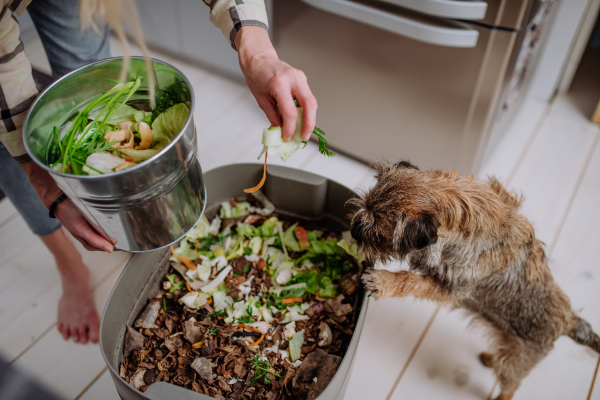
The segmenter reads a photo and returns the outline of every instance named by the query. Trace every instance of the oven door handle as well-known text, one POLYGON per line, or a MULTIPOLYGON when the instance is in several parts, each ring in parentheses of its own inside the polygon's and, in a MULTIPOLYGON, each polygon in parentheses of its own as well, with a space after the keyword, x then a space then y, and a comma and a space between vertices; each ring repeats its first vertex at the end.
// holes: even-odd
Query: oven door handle
POLYGON ((450 28, 427 24, 402 16, 384 11, 355 2, 346 0, 301 0, 312 6, 352 20, 382 29, 423 42, 448 47, 471 48, 476 46, 479 34, 478 30, 457 27, 462 25, 458 22, 454 22, 457 28, 450 28))
POLYGON ((419 12, 428 15, 446 18, 451 18, 467 20, 480 20, 485 18, 488 5, 487 2, 479 1, 435 0, 382 0, 382 1, 419 12))

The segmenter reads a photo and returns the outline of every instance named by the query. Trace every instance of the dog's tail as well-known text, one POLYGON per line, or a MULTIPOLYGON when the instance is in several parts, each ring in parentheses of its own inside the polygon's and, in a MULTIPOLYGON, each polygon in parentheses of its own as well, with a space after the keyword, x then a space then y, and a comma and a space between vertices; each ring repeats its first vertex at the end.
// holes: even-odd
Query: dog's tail
POLYGON ((588 346, 600 354, 600 338, 592 329, 591 325, 586 321, 578 316, 574 316, 576 323, 575 325, 567 335, 576 342, 582 345, 588 346))

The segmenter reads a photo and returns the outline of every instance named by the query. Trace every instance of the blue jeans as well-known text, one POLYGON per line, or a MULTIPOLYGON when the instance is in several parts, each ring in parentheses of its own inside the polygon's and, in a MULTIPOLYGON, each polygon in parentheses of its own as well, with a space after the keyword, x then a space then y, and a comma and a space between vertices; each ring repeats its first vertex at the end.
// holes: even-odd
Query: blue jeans
POLYGON ((40 37, 49 60, 54 78, 57 79, 73 70, 91 62, 110 57, 109 36, 109 31, 106 27, 98 26, 103 34, 99 36, 91 27, 82 32, 80 21, 78 0, 33 0, 27 8, 33 22, 40 37))
MULTIPOLYGON (((57 79, 73 70, 91 62, 110 57, 110 52, 108 36, 110 31, 105 27, 100 27, 104 35, 100 36, 91 29, 82 32, 78 12, 79 8, 77 0, 33 0, 27 9, 33 21, 41 39, 52 69, 53 77, 57 79)), ((48 216, 48 211, 39 199, 36 192, 29 182, 28 177, 4 146, 0 142, 0 188, 15 206, 34 234, 42 236, 52 233, 61 226, 59 221, 48 216)))

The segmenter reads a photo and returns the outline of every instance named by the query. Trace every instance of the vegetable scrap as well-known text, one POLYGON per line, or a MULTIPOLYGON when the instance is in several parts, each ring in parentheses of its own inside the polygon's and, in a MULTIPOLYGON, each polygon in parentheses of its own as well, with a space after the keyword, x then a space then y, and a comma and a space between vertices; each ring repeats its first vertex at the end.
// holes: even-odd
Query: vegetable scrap
POLYGON ((120 377, 143 392, 152 384, 160 381, 169 382, 218 399, 253 400, 303 400, 316 398, 332 380, 350 343, 354 329, 359 292, 359 266, 356 256, 345 251, 353 246, 343 238, 348 235, 332 231, 314 222, 294 220, 278 211, 259 190, 244 199, 234 198, 221 204, 219 211, 210 222, 205 216, 172 250, 171 265, 154 296, 131 327, 127 327, 124 346, 124 360, 120 368, 120 377), (196 269, 188 268, 183 262, 188 259, 196 269))
MULTIPOLYGON (((268 154, 277 155, 285 162, 294 153, 298 150, 305 148, 308 143, 301 138, 301 134, 303 123, 303 109, 298 103, 296 99, 294 99, 296 105, 297 113, 296 125, 294 134, 289 142, 283 142, 283 136, 282 127, 271 126, 263 131, 263 140, 262 138, 263 149, 257 159, 261 158, 264 153, 264 158, 263 177, 257 186, 243 190, 247 193, 252 193, 260 189, 264 185, 266 178, 266 167, 268 154)), ((327 141, 325 138, 325 133, 316 126, 312 133, 318 137, 319 141, 319 152, 326 156, 331 157, 337 154, 327 149, 327 141)))
POLYGON ((143 111, 149 108, 149 102, 132 101, 132 97, 140 88, 143 79, 138 77, 128 82, 117 84, 109 90, 94 97, 79 107, 79 111, 73 116, 67 116, 68 121, 59 127, 54 126, 46 150, 46 163, 54 170, 69 174, 82 175, 98 175, 121 171, 132 167, 156 155, 164 148, 181 132, 188 118, 191 97, 189 91, 184 83, 179 81, 157 93, 156 109, 149 111, 143 111))

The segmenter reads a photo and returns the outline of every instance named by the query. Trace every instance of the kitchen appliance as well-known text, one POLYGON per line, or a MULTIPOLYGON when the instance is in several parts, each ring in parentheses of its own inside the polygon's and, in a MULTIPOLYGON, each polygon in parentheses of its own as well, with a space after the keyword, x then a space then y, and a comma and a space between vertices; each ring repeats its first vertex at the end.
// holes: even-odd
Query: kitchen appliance
MULTIPOLYGON (((181 387, 164 382, 154 383, 143 393, 135 389, 119 376, 119 367, 123 359, 123 347, 126 325, 131 326, 149 299, 157 293, 160 283, 170 266, 168 250, 133 255, 118 280, 106 304, 101 323, 100 334, 100 348, 112 379, 121 398, 125 400, 139 400, 143 399, 160 400, 180 399, 185 400, 207 400, 212 398, 181 387)), ((262 190, 280 212, 290 214, 297 218, 313 220, 336 230, 350 230, 349 222, 347 215, 354 210, 346 202, 355 195, 351 190, 335 182, 314 174, 281 166, 269 166, 265 185, 262 190)), ((221 202, 227 201, 234 196, 244 196, 243 188, 251 186, 262 177, 262 166, 255 164, 233 164, 214 169, 204 174, 205 183, 210 196, 207 212, 209 215, 217 212, 221 202)), ((359 285, 361 292, 358 304, 360 311, 349 347, 333 379, 318 399, 323 400, 342 400, 350 375, 351 365, 366 316, 368 302, 363 288, 359 285)))
POLYGON ((363 161, 407 159, 422 168, 455 169, 462 173, 476 173, 485 155, 497 142, 515 110, 534 64, 552 7, 552 0, 386 0, 382 1, 326 0, 275 0, 273 4, 272 26, 274 42, 280 58, 304 72, 319 105, 317 125, 327 133, 327 139, 333 148, 363 161))
MULTIPOLYGON (((39 96, 30 109, 23 128, 24 141, 28 153, 36 163, 50 173, 60 187, 78 207, 95 229, 118 241, 115 249, 132 252, 140 252, 158 249, 177 241, 193 228, 203 212, 206 196, 200 164, 197 155, 197 141, 193 118, 194 105, 195 101, 191 84, 180 71, 166 63, 156 60, 151 61, 157 87, 164 89, 178 82, 173 88, 189 99, 190 114, 181 132, 159 153, 140 164, 121 171, 103 175, 89 176, 65 174, 49 168, 46 162, 46 148, 55 126, 61 126, 76 115, 93 97, 113 87, 119 79, 123 58, 112 58, 86 65, 65 76, 50 86, 39 96)), ((146 68, 143 58, 135 57, 130 60, 129 76, 146 78, 146 68)), ((140 88, 130 99, 130 103, 136 103, 142 108, 148 104, 147 79, 143 79, 140 88)))

